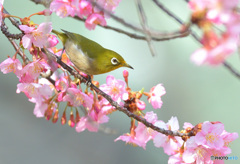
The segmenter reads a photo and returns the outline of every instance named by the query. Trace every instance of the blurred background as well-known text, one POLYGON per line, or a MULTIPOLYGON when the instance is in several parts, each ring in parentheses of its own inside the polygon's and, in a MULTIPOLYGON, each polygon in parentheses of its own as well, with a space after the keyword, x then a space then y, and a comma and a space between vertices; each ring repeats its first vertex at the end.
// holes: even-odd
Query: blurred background
MULTIPOLYGON (((87 30, 83 23, 70 18, 60 19, 54 13, 51 18, 53 23, 53 28, 57 30, 64 29, 81 34, 99 43, 105 47, 114 50, 123 56, 129 64, 133 66, 135 70, 128 70, 130 74, 129 79, 129 84, 132 90, 138 91, 144 87, 145 91, 149 91, 152 87, 160 83, 164 85, 167 93, 162 97, 163 101, 163 105, 161 109, 155 110, 148 104, 146 112, 153 110, 158 114, 158 118, 166 122, 174 115, 178 118, 181 129, 185 121, 195 125, 201 122, 208 121, 219 121, 225 124, 225 129, 229 132, 240 132, 240 121, 239 117, 240 103, 239 99, 240 95, 240 81, 222 66, 213 67, 209 66, 196 66, 190 60, 190 54, 200 46, 191 36, 184 38, 161 42, 154 42, 153 44, 157 52, 157 56, 152 57, 147 44, 145 41, 137 40, 110 30, 99 27, 92 31, 87 30)), ((75 164, 120 164, 125 163, 152 164, 167 163, 169 157, 164 153, 162 148, 156 148, 151 141, 147 144, 146 150, 128 145, 121 141, 113 142, 118 136, 124 133, 129 132, 130 120, 127 116, 117 111, 110 116, 110 121, 106 126, 116 130, 118 134, 93 133, 86 131, 79 134, 72 128, 68 127, 68 125, 62 126, 60 122, 53 124, 47 121, 43 118, 36 118, 33 114, 34 104, 29 101, 23 93, 16 95, 16 87, 18 80, 15 75, 11 73, 7 75, 0 73, 0 145, 0 164, 14 164, 18 163, 29 164, 55 163, 62 164, 68 163, 75 164)), ((154 28, 163 31, 170 32, 179 29, 179 25, 156 7, 151 1, 143 0, 143 4, 147 15, 149 25, 154 28)), ((16 15, 23 18, 33 13, 44 9, 43 5, 37 5, 29 0, 9 0, 4 2, 4 6, 12 15, 16 15)), ((116 15, 121 17, 134 24, 139 22, 137 13, 134 1, 122 0, 116 10, 116 15)), ((189 10, 185 2, 170 0, 163 3, 183 20, 187 21, 189 17, 189 10)), ((0 62, 6 59, 8 55, 13 56, 15 52, 12 46, 2 33, 0 35, 0 62)), ((105 83, 107 75, 112 74, 118 79, 123 79, 122 74, 123 69, 119 69, 107 74, 98 75, 93 78, 102 84, 105 83)), ((227 60, 240 72, 240 60, 238 55, 234 54, 227 60)), ((239 149, 240 143, 239 139, 230 144, 232 151, 231 155, 240 157, 239 149)), ((107 19, 108 25, 124 29, 127 29, 113 20, 107 19)), ((46 19, 42 16, 33 16, 32 20, 39 24, 46 19)), ((14 33, 20 33, 7 21, 10 31, 14 33)), ((236 161, 226 161, 226 163, 239 163, 240 158, 236 161)))

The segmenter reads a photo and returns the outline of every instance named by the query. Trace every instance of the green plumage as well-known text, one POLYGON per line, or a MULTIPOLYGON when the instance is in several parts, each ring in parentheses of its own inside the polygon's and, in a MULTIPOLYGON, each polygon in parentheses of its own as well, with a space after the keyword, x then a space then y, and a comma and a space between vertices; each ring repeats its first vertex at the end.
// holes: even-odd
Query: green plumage
POLYGON ((66 52, 68 56, 71 61, 76 67, 76 68, 85 73, 89 75, 95 75, 104 73, 109 72, 116 69, 120 67, 127 67, 132 68, 131 66, 127 64, 123 58, 120 55, 113 51, 105 48, 100 45, 97 43, 81 35, 63 30, 62 31, 64 32, 59 32, 55 30, 51 31, 56 34, 60 39, 62 42, 66 52))

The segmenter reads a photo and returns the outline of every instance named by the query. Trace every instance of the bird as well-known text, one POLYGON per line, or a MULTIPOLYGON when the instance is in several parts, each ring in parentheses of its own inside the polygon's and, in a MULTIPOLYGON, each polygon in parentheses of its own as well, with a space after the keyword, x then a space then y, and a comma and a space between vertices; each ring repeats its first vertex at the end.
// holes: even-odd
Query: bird
POLYGON ((133 67, 128 64, 121 55, 120 55, 114 51, 103 47, 99 44, 94 41, 87 38, 79 34, 74 33, 66 31, 67 30, 61 30, 64 32, 60 32, 53 29, 52 33, 56 34, 61 41, 63 45, 63 53, 64 49, 67 55, 70 60, 78 70, 88 75, 89 76, 103 74, 112 71, 121 67, 127 67, 133 69, 133 67))

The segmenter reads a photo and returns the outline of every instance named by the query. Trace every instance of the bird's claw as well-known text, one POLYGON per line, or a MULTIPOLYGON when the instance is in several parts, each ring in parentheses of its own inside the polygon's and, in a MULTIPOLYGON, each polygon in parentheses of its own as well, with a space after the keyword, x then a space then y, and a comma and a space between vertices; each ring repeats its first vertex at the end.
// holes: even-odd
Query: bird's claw
POLYGON ((92 83, 91 80, 91 76, 89 74, 87 80, 85 84, 88 86, 86 87, 90 87, 92 83))

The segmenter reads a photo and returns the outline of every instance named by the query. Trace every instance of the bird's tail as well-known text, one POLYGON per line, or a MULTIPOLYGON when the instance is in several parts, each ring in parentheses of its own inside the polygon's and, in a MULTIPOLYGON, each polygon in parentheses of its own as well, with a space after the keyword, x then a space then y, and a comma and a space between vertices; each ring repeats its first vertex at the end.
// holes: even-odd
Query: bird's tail
POLYGON ((61 32, 58 31, 53 29, 52 32, 52 33, 56 34, 61 41, 62 41, 62 42, 64 46, 67 39, 67 35, 65 33, 61 32))

